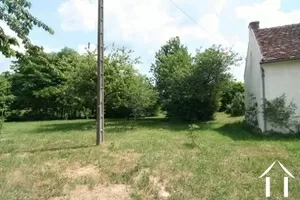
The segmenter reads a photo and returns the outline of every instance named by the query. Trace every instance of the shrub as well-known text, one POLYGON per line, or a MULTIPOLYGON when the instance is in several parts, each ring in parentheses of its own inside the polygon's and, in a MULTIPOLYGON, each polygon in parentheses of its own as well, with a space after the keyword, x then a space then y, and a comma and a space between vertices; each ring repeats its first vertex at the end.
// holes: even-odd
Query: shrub
POLYGON ((240 93, 244 93, 244 83, 240 82, 231 81, 226 85, 225 85, 224 89, 222 89, 221 99, 220 103, 220 107, 219 111, 222 112, 226 112, 227 108, 228 105, 232 104, 233 99, 236 95, 236 94, 240 93))
POLYGON ((232 116, 240 116, 245 114, 245 108, 244 99, 244 95, 241 93, 236 93, 236 94, 232 100, 232 103, 228 105, 227 104, 226 113, 227 113, 231 115, 232 116))
POLYGON ((265 115, 267 120, 271 123, 272 127, 281 129, 293 134, 300 133, 300 125, 299 116, 296 115, 297 106, 294 102, 290 102, 288 105, 286 102, 286 98, 285 94, 281 95, 281 96, 269 101, 267 100, 266 99, 265 115))
POLYGON ((253 127, 257 127, 258 125, 258 121, 257 117, 258 111, 258 105, 256 101, 256 97, 252 94, 249 94, 250 100, 250 102, 246 110, 245 111, 245 122, 249 125, 253 127))
POLYGON ((2 133, 3 125, 5 120, 6 119, 2 116, 0 116, 0 136, 2 133))

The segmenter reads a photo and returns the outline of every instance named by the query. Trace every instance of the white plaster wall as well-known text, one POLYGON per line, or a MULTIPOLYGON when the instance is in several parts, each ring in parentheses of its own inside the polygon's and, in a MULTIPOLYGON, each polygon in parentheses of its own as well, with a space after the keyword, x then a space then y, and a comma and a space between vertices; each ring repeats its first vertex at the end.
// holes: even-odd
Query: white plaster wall
MULTIPOLYGON (((300 115, 300 60, 296 61, 292 61, 280 62, 266 64, 262 65, 265 70, 265 81, 266 95, 266 99, 271 100, 284 94, 285 94, 287 99, 287 103, 290 103, 292 100, 298 106, 297 115, 300 115)), ((271 127, 268 123, 268 129, 271 129, 271 127)))
POLYGON ((245 71, 244 75, 245 91, 245 101, 246 109, 249 103, 249 94, 254 94, 258 105, 258 117, 257 115, 258 121, 258 125, 264 132, 264 123, 262 111, 262 106, 263 102, 262 95, 262 81, 260 65, 260 61, 262 60, 262 56, 254 34, 252 30, 253 29, 249 29, 249 35, 248 50, 247 54, 245 71))

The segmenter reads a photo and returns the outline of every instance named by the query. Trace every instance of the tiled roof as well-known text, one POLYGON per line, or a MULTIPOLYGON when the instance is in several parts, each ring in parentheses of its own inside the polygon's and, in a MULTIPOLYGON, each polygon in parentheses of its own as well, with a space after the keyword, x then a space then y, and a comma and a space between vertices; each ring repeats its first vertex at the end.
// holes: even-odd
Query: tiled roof
POLYGON ((300 59, 300 23, 296 24, 267 28, 261 29, 257 28, 253 29, 254 32, 263 57, 263 62, 268 62, 284 60, 289 60, 300 59))

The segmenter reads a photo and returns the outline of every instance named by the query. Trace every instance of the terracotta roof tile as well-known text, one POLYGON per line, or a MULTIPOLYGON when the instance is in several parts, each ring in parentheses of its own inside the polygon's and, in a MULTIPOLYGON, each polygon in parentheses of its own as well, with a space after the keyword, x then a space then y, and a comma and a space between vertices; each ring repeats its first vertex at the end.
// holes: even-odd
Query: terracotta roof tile
POLYGON ((261 29, 253 29, 254 32, 263 57, 263 61, 266 62, 282 60, 300 59, 300 23, 296 24, 261 29))

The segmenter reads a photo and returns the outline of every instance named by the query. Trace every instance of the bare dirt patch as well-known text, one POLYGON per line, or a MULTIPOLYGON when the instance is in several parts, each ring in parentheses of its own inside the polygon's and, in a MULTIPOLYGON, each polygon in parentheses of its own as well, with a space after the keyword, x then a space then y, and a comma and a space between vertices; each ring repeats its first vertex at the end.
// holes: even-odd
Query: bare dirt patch
MULTIPOLYGON (((160 179, 156 176, 150 175, 150 169, 146 168, 144 169, 142 169, 140 173, 134 179, 135 184, 138 185, 142 183, 143 178, 148 177, 148 179, 149 181, 147 186, 145 186, 147 191, 152 191, 152 193, 155 191, 155 192, 159 198, 160 199, 167 199, 170 195, 171 194, 167 191, 166 190, 166 186, 165 188, 166 182, 164 181, 160 181, 160 179)), ((149 194, 149 195, 153 195, 153 194, 149 194)))
POLYGON ((158 178, 153 176, 150 176, 150 182, 154 185, 158 192, 158 197, 159 195, 160 199, 167 199, 170 195, 170 193, 166 191, 165 184, 161 182, 160 182, 158 178))
POLYGON ((84 177, 88 176, 93 177, 95 177, 99 175, 99 171, 95 166, 89 165, 88 166, 80 167, 74 167, 70 169, 67 169, 64 174, 67 177, 72 179, 73 178, 84 177))
POLYGON ((94 180, 100 181, 99 183, 103 184, 109 182, 109 175, 113 173, 116 174, 121 174, 126 172, 136 165, 137 162, 140 157, 140 154, 136 152, 132 151, 126 151, 122 152, 108 152, 103 160, 100 167, 92 165, 81 166, 83 165, 78 163, 74 163, 73 165, 69 166, 65 169, 63 169, 64 173, 63 172, 64 177, 68 178, 69 179, 75 179, 84 177, 88 177, 94 180))
POLYGON ((67 195, 65 196, 52 198, 51 200, 103 200, 130 200, 130 189, 127 185, 121 184, 113 184, 115 185, 110 185, 106 186, 100 185, 96 186, 92 189, 90 189, 86 186, 78 186, 67 195))
POLYGON ((2 153, 4 154, 0 154, 0 159, 4 159, 9 157, 11 154, 9 153, 2 153))

